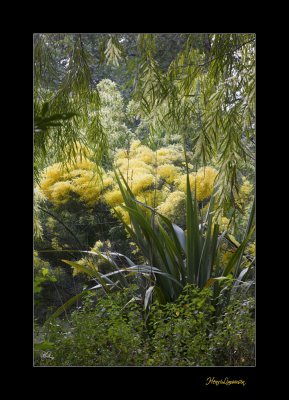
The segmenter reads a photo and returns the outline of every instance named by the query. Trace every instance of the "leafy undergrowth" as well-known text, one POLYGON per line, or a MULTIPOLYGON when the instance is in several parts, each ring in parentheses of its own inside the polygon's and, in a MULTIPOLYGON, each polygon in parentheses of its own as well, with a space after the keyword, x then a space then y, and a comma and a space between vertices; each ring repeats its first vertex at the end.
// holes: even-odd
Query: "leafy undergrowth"
POLYGON ((254 300, 246 294, 232 299, 220 317, 215 318, 215 310, 211 302, 211 293, 209 289, 200 291, 191 285, 186 286, 177 301, 162 306, 156 301, 151 305, 150 310, 145 312, 137 294, 137 285, 110 295, 105 295, 95 300, 94 296, 89 295, 84 299, 82 307, 69 314, 69 323, 59 320, 51 321, 41 328, 41 338, 35 346, 35 366, 238 366, 255 365, 254 347, 255 337, 254 300))

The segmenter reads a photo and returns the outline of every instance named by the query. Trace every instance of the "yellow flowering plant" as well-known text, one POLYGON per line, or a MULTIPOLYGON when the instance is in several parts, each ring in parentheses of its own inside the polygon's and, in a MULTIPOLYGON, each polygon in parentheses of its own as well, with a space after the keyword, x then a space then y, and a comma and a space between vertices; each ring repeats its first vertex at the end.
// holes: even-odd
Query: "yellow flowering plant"
POLYGON ((180 227, 172 223, 164 216, 152 208, 139 202, 134 196, 123 176, 120 172, 124 186, 116 173, 116 177, 125 201, 124 209, 129 212, 132 223, 132 227, 125 225, 132 237, 138 245, 145 256, 148 265, 152 268, 152 272, 156 278, 154 288, 159 300, 163 302, 174 300, 178 295, 181 287, 188 283, 196 283, 201 289, 209 286, 219 280, 230 279, 232 269, 234 280, 237 277, 244 249, 254 229, 252 226, 253 216, 250 220, 250 230, 230 260, 223 273, 219 276, 211 277, 213 264, 216 260, 222 237, 218 238, 219 226, 216 222, 212 230, 213 220, 212 212, 214 203, 214 196, 212 196, 206 218, 203 224, 199 224, 196 195, 192 198, 189 177, 187 173, 186 211, 187 230, 186 234, 180 227), (159 222, 155 225, 151 217, 143 212, 141 205, 145 207, 158 216, 159 222), (205 225, 207 229, 207 235, 203 235, 205 225), (164 225, 168 231, 164 230, 164 225))
POLYGON ((85 152, 77 156, 75 161, 71 162, 65 167, 59 163, 54 164, 46 168, 41 177, 40 188, 47 200, 53 203, 55 207, 65 204, 71 199, 75 198, 84 203, 86 207, 93 207, 98 203, 102 190, 112 184, 113 180, 109 175, 105 175, 103 169, 102 171, 104 176, 102 180, 100 178, 96 173, 94 162, 90 161, 89 157, 90 153, 88 149, 85 149, 85 152))
MULTIPOLYGON (((112 272, 104 274, 99 271, 96 264, 86 259, 86 264, 63 260, 62 261, 75 268, 90 275, 98 284, 72 298, 49 317, 49 320, 57 316, 73 303, 91 290, 102 289, 109 294, 116 287, 120 288, 129 286, 128 276, 143 276, 150 284, 142 294, 142 301, 144 305, 145 312, 148 312, 149 301, 154 293, 161 303, 175 301, 183 289, 188 284, 195 284, 201 289, 205 289, 214 284, 213 291, 213 303, 217 314, 221 309, 221 304, 218 300, 221 294, 222 281, 236 282, 233 287, 235 291, 241 279, 247 279, 252 264, 242 271, 240 267, 245 248, 255 228, 253 224, 255 211, 253 206, 244 239, 223 268, 219 261, 219 255, 220 247, 225 231, 219 236, 219 225, 213 221, 213 212, 215 193, 212 194, 205 220, 200 224, 198 215, 197 196, 192 196, 188 170, 185 199, 186 205, 186 232, 152 207, 137 200, 121 171, 113 171, 125 204, 119 206, 128 213, 130 218, 130 224, 126 223, 121 215, 115 208, 115 212, 122 221, 132 239, 143 256, 143 264, 136 264, 125 255, 110 251, 101 252, 97 243, 91 251, 83 251, 83 253, 99 257, 112 267, 112 272), (119 258, 125 259, 128 266, 119 267, 117 262, 119 258), (216 267, 213 272, 213 267, 216 262, 216 267)), ((231 293, 227 294, 228 299, 231 293)))
MULTIPOLYGON (((181 148, 173 145, 157 149, 154 151, 147 146, 143 145, 140 140, 134 140, 128 149, 119 149, 115 155, 115 165, 123 175, 136 199, 143 203, 154 208, 174 222, 184 225, 184 208, 186 189, 186 164, 183 152, 181 148)), ((190 172, 190 185, 192 190, 196 187, 196 194, 198 202, 208 201, 212 193, 217 172, 213 167, 208 166, 204 168, 200 168, 197 172, 190 172)), ((114 184, 104 189, 101 196, 102 201, 113 207, 124 219, 127 224, 129 221, 129 214, 120 206, 124 204, 124 200, 118 184, 113 177, 113 172, 109 171, 105 174, 114 180, 114 184)), ((194 167, 191 163, 188 163, 189 170, 192 171, 194 167)))
MULTIPOLYGON (((179 223, 184 224, 183 206, 186 189, 185 163, 183 153, 178 146, 170 146, 161 148, 154 151, 147 146, 143 145, 140 140, 134 140, 128 149, 120 149, 115 152, 115 165, 125 177, 130 188, 138 200, 157 209, 166 216, 179 223)), ((52 202, 54 206, 64 206, 71 200, 76 200, 91 210, 97 204, 101 202, 117 210, 128 222, 129 218, 127 212, 120 208, 124 201, 119 187, 116 181, 112 170, 102 171, 102 180, 95 173, 95 166, 91 159, 92 153, 82 145, 77 144, 74 151, 80 155, 75 155, 75 161, 64 168, 59 162, 47 167, 42 176, 40 188, 45 195, 48 201, 52 202)), ((201 202, 210 198, 217 172, 214 168, 208 166, 190 174, 190 186, 193 191, 196 185, 197 202, 201 202)), ((188 164, 189 170, 192 171, 194 165, 188 164)))

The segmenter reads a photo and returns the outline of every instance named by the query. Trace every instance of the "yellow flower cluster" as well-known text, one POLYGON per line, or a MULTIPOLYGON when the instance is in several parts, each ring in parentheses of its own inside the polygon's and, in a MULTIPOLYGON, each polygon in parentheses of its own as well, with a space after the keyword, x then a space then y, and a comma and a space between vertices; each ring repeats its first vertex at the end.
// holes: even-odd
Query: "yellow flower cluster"
POLYGON ((53 237, 51 241, 52 248, 56 250, 62 250, 62 249, 59 245, 58 241, 56 237, 53 237))
MULTIPOLYGON (((77 261, 77 264, 88 268, 92 268, 92 265, 96 272, 103 263, 103 259, 100 257, 94 256, 90 256, 89 254, 89 256, 81 258, 81 259, 77 261)), ((107 240, 103 242, 99 240, 98 240, 91 249, 92 251, 105 252, 105 251, 110 249, 111 248, 111 244, 109 240, 107 240)), ((73 270, 73 276, 74 276, 81 274, 86 274, 82 270, 72 266, 73 270)))
POLYGON ((208 197, 212 194, 214 187, 215 181, 216 175, 217 177, 217 172, 214 168, 210 167, 202 167, 197 171, 196 178, 196 189, 197 201, 201 201, 208 197))
MULTIPOLYGON (((103 262, 103 261, 100 257, 92 256, 86 256, 88 257, 84 257, 77 261, 77 264, 84 267, 91 268, 91 265, 93 265, 94 269, 98 270, 98 268, 103 262)), ((107 240, 103 242, 101 240, 97 240, 99 241, 96 241, 92 249, 91 248, 92 251, 96 250, 100 252, 107 250, 111 247, 111 244, 109 240, 107 240)), ((84 274, 86 273, 76 267, 72 267, 73 270, 72 275, 75 276, 80 274, 84 274)))
MULTIPOLYGON (((194 172, 189 175, 190 186, 193 194, 194 195, 196 187, 196 195, 197 201, 202 201, 207 198, 211 195, 214 187, 215 179, 217 175, 217 171, 211 167, 201 167, 196 173, 194 172)), ((176 182, 176 186, 182 191, 186 192, 186 182, 187 178, 184 173, 176 182)))
POLYGON ((158 165, 162 164, 171 163, 183 165, 185 164, 185 160, 183 152, 178 149, 171 146, 169 147, 162 148, 156 151, 157 161, 158 165))
POLYGON ((51 200, 53 203, 58 204, 66 203, 70 192, 73 192, 73 186, 70 182, 66 181, 55 182, 50 188, 51 194, 49 197, 47 193, 47 198, 51 200))
POLYGON ((245 203, 250 199, 250 195, 253 189, 253 185, 245 178, 247 177, 242 177, 243 183, 240 188, 239 193, 239 195, 241 202, 245 203))
POLYGON ((171 193, 170 193, 164 202, 157 207, 157 211, 168 218, 174 220, 176 216, 177 210, 180 209, 184 210, 185 208, 186 197, 184 192, 180 191, 175 191, 171 193))
POLYGON ((103 242, 99 240, 97 241, 96 241, 92 249, 92 251, 95 250, 100 251, 98 252, 104 251, 111 248, 111 245, 110 240, 107 240, 103 242))
MULTIPOLYGON (((115 156, 115 163, 123 175, 136 198, 140 201, 158 210, 162 214, 175 221, 183 216, 184 212, 186 185, 186 177, 184 155, 182 151, 175 146, 164 147, 154 151, 142 144, 138 139, 131 143, 130 149, 119 149, 115 156)), ((210 196, 214 186, 214 181, 218 171, 210 167, 200 168, 197 172, 190 173, 190 183, 193 191, 196 182, 197 189, 197 200, 200 201, 210 196)), ((115 208, 116 211, 120 213, 126 223, 130 223, 129 214, 119 206, 124 201, 116 182, 113 185, 102 193, 101 197, 104 202, 115 208)), ((113 174, 109 171, 106 175, 113 179, 113 174)), ((193 165, 189 163, 189 168, 193 170, 193 165)))
POLYGON ((53 230, 55 226, 55 219, 54 219, 51 217, 49 217, 47 221, 47 224, 50 229, 53 230))
POLYGON ((102 190, 113 183, 113 177, 105 175, 103 181, 100 180, 95 173, 95 164, 85 157, 84 154, 89 154, 89 150, 85 151, 83 149, 83 155, 78 157, 66 167, 63 166, 59 163, 54 164, 45 170, 40 184, 40 188, 48 200, 55 204, 56 206, 67 203, 71 197, 72 194, 77 195, 84 204, 89 207, 93 207, 98 201, 102 190))
MULTIPOLYGON (((81 259, 77 261, 77 265, 78 263, 81 267, 82 266, 88 267, 88 263, 86 258, 81 258, 81 259)), ((72 275, 74 276, 85 273, 76 267, 72 266, 73 271, 72 275)))
POLYGON ((102 197, 105 202, 106 203, 111 206, 113 207, 117 205, 118 204, 123 202, 123 197, 120 191, 116 188, 113 189, 104 193, 102 197))
POLYGON ((155 177, 151 174, 140 174, 134 179, 135 180, 131 179, 131 189, 134 195, 138 195, 141 192, 149 188, 153 185, 155 181, 155 177))
POLYGON ((51 200, 52 192, 54 191, 50 188, 61 179, 63 172, 60 162, 46 168, 46 169, 43 175, 40 185, 40 189, 45 195, 48 200, 51 200))
MULTIPOLYGON (((118 149, 115 155, 115 164, 126 180, 133 193, 139 201, 157 209, 161 213, 174 221, 182 215, 184 210, 186 186, 186 178, 184 154, 176 145, 168 146, 154 151, 136 139, 128 149, 118 149)), ((81 152, 83 156, 77 156, 74 161, 65 168, 60 164, 55 164, 47 168, 43 175, 40 188, 48 200, 57 205, 64 204, 74 196, 91 209, 97 202, 102 201, 112 207, 121 214, 126 223, 130 223, 129 214, 120 207, 123 202, 123 198, 114 175, 113 171, 103 172, 102 181, 94 174, 95 164, 84 155, 90 152, 79 145, 76 150, 81 152)), ((197 200, 201 201, 209 197, 212 192, 217 171, 211 167, 206 167, 190 174, 190 183, 193 194, 195 185, 197 190, 197 200)), ((191 163, 188 168, 193 169, 191 163)))
POLYGON ((177 167, 172 164, 164 164, 157 167, 157 174, 166 181, 171 184, 172 183, 178 178, 179 178, 182 172, 181 168, 179 167, 177 167))
MULTIPOLYGON (((173 184, 175 179, 179 178, 183 172, 181 168, 174 165, 173 162, 177 160, 183 162, 183 156, 174 148, 165 148, 154 151, 142 144, 139 140, 134 140, 128 150, 122 149, 118 150, 115 156, 115 163, 125 178, 131 190, 138 200, 152 207, 156 207, 167 199, 170 192, 166 184, 173 184), (161 184, 161 188, 157 187, 161 184)), ((124 201, 116 183, 102 194, 103 201, 112 206, 121 214, 125 222, 129 223, 129 214, 119 206, 124 201)), ((108 171, 107 176, 113 177, 112 173, 108 171)))
POLYGON ((227 229, 228 228, 229 220, 229 219, 225 217, 221 217, 219 227, 220 232, 221 232, 227 229))
POLYGON ((116 206, 115 207, 116 212, 120 214, 121 218, 124 222, 125 224, 130 225, 130 216, 128 212, 124 210, 121 206, 118 205, 116 206))
POLYGON ((138 145, 140 146, 136 146, 132 153, 133 153, 133 156, 137 158, 137 159, 146 163, 152 164, 155 160, 155 155, 153 151, 149 148, 148 147, 143 145, 138 145))

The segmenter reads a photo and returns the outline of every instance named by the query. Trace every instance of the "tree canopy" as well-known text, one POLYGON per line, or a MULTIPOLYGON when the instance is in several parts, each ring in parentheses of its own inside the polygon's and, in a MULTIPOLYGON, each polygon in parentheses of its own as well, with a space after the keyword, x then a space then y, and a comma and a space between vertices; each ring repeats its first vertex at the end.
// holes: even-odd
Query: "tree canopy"
POLYGON ((105 103, 98 85, 102 79, 110 78, 121 87, 125 97, 123 106, 129 105, 132 126, 142 128, 143 140, 152 145, 160 140, 165 135, 178 135, 180 141, 193 155, 193 161, 198 167, 206 166, 212 159, 218 168, 217 184, 219 189, 218 204, 225 207, 232 204, 238 209, 236 198, 238 191, 237 174, 249 165, 254 166, 255 126, 255 33, 228 33, 224 34, 204 33, 148 33, 48 34, 34 34, 34 164, 36 181, 40 172, 50 161, 69 162, 78 156, 75 151, 76 143, 88 144, 95 157, 97 170, 100 174, 108 158, 110 143, 107 125, 101 113, 101 106, 105 103))

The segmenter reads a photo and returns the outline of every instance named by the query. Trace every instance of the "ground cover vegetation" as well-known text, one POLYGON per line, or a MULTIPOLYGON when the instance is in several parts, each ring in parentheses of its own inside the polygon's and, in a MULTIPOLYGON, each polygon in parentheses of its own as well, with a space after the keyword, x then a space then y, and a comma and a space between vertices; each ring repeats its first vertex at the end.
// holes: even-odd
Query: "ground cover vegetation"
POLYGON ((255 365, 255 46, 255 34, 61 34, 34 34, 34 250, 34 366, 69 366, 134 365, 156 366, 255 365))

